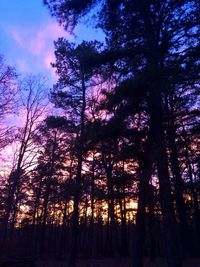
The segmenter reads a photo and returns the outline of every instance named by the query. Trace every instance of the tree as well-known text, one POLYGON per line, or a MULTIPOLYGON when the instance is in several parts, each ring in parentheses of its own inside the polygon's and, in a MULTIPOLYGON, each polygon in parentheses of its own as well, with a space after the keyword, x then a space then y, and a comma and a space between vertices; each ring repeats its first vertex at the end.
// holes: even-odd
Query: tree
POLYGON ((38 148, 34 147, 33 139, 33 135, 38 129, 39 122, 41 122, 41 118, 44 114, 45 110, 47 106, 44 99, 45 93, 45 85, 44 81, 45 80, 31 76, 22 81, 20 84, 21 96, 22 110, 22 116, 24 116, 24 125, 20 128, 18 133, 18 137, 16 141, 18 144, 18 148, 14 156, 14 160, 13 167, 8 178, 6 190, 5 203, 5 210, 3 218, 3 243, 7 238, 8 231, 10 228, 11 237, 15 226, 17 213, 20 209, 20 196, 24 190, 23 191, 23 186, 26 181, 26 174, 28 173, 35 163, 38 148))
POLYGON ((17 76, 16 72, 14 68, 6 64, 4 57, 0 55, 0 105, 0 150, 6 146, 12 139, 11 129, 5 125, 5 121, 6 117, 14 111, 15 101, 16 103, 17 85, 17 76))
MULTIPOLYGON (((102 1, 100 4, 101 15, 100 24, 107 35, 107 49, 112 52, 108 55, 114 55, 112 59, 118 67, 121 58, 121 70, 125 70, 124 79, 131 78, 128 85, 135 89, 139 86, 146 100, 149 117, 149 126, 152 132, 151 147, 153 158, 157 165, 160 190, 160 200, 163 218, 163 223, 165 231, 165 239, 167 246, 167 260, 169 266, 181 266, 180 259, 179 247, 173 203, 168 165, 167 146, 165 140, 165 116, 163 108, 163 93, 172 91, 178 86, 188 87, 186 85, 194 86, 199 80, 199 63, 197 57, 199 50, 199 5, 198 1, 183 1, 179 2, 171 0, 172 1, 102 1)), ((62 1, 44 1, 49 7, 53 15, 57 17, 60 23, 64 25, 66 29, 75 25, 98 1, 84 1, 79 6, 80 2, 62 1)), ((106 59, 110 60, 111 56, 106 59)))
POLYGON ((95 74, 94 70, 88 65, 86 60, 89 54, 92 58, 97 52, 99 45, 97 42, 89 42, 91 43, 84 42, 80 45, 76 46, 61 38, 55 43, 56 49, 55 53, 56 57, 56 61, 53 65, 56 69, 59 78, 57 83, 52 90, 52 99, 56 106, 60 108, 63 108, 67 116, 68 131, 73 133, 75 137, 75 153, 77 161, 75 187, 76 189, 74 194, 73 209, 73 217, 72 242, 69 263, 74 266, 77 253, 78 232, 79 216, 80 186, 82 178, 82 169, 84 150, 85 129, 85 125, 87 118, 86 110, 87 104, 87 92, 91 86, 91 77, 95 74))

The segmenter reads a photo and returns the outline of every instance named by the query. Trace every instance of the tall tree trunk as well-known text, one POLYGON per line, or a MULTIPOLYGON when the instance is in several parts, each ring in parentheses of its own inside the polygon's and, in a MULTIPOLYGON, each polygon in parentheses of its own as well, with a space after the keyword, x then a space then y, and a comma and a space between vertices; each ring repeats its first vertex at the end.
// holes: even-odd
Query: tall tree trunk
POLYGON ((134 238, 133 249, 133 267, 143 267, 143 252, 144 248, 145 230, 145 210, 147 203, 147 198, 149 186, 149 182, 151 178, 152 166, 152 159, 148 156, 150 155, 149 146, 147 150, 145 153, 143 161, 141 162, 140 171, 140 179, 138 189, 139 193, 138 198, 138 206, 136 218, 135 234, 134 238))
POLYGON ((106 168, 107 179, 108 193, 108 223, 109 228, 110 244, 108 244, 110 248, 111 252, 111 256, 112 255, 116 257, 118 256, 118 245, 116 229, 117 225, 116 226, 115 212, 114 193, 112 182, 112 169, 110 166, 106 168))
POLYGON ((197 190, 195 187, 193 177, 194 176, 193 172, 190 158, 188 141, 184 125, 182 125, 183 127, 183 133, 185 145, 185 157, 187 170, 190 183, 190 187, 192 199, 193 216, 194 228, 194 233, 193 242, 195 245, 195 254, 193 250, 192 252, 196 255, 195 256, 199 254, 198 252, 200 247, 200 243, 199 239, 200 233, 200 211, 199 207, 197 190))
POLYGON ((196 230, 198 235, 200 234, 200 213, 199 209, 198 198, 196 189, 194 185, 193 177, 193 173, 189 153, 188 141, 187 140, 185 130, 183 126, 185 141, 185 154, 186 164, 188 172, 189 179, 190 181, 190 185, 192 196, 194 212, 194 218, 196 230))
POLYGON ((119 190, 119 195, 122 194, 123 194, 123 200, 120 195, 120 197, 119 202, 121 222, 121 253, 122 257, 124 257, 128 256, 128 246, 127 233, 126 216, 126 203, 125 194, 125 190, 123 189, 121 193, 119 190))
POLYGON ((50 198, 51 190, 52 180, 54 172, 55 161, 56 143, 57 145, 56 139, 57 141, 57 133, 55 130, 54 134, 53 145, 51 153, 49 175, 47 178, 46 185, 46 189, 44 199, 44 210, 42 223, 41 234, 40 253, 40 254, 42 257, 45 253, 46 248, 45 246, 46 224, 48 212, 49 196, 50 198))
POLYGON ((150 254, 150 258, 151 262, 154 262, 156 258, 156 240, 155 223, 156 225, 155 216, 155 207, 154 200, 154 191, 152 183, 149 185, 148 196, 148 210, 149 208, 148 215, 149 232, 150 238, 150 251, 149 249, 150 254))
POLYGON ((182 245, 182 253, 183 257, 187 256, 188 250, 189 252, 189 247, 188 247, 190 243, 189 238, 189 231, 188 227, 186 211, 186 207, 183 196, 184 190, 184 184, 183 179, 182 179, 180 170, 178 157, 178 153, 175 140, 176 133, 175 132, 175 126, 173 122, 172 120, 167 130, 168 138, 168 143, 170 151, 170 159, 172 172, 175 179, 174 183, 175 185, 175 193, 177 210, 179 218, 180 232, 181 241, 182 245))
POLYGON ((65 257, 65 253, 64 253, 66 249, 66 237, 67 223, 66 225, 67 221, 67 215, 68 205, 68 201, 66 200, 64 208, 63 215, 62 225, 60 238, 59 247, 58 255, 60 259, 63 259, 65 257))
POLYGON ((95 257, 96 251, 95 247, 94 224, 94 212, 95 207, 94 203, 95 195, 95 159, 93 154, 92 168, 91 183, 91 217, 89 225, 89 236, 91 248, 91 252, 90 255, 93 259, 95 257))
POLYGON ((44 256, 45 252, 45 243, 46 239, 45 241, 46 231, 46 224, 48 211, 49 195, 50 185, 48 182, 48 186, 45 193, 44 204, 43 218, 42 221, 41 231, 40 248, 40 256, 44 256))
POLYGON ((76 183, 75 190, 73 207, 72 224, 72 237, 71 248, 69 257, 69 261, 68 261, 70 266, 74 266, 76 264, 76 260, 78 251, 78 240, 79 220, 79 211, 80 193, 80 189, 82 174, 83 153, 84 142, 85 122, 86 99, 86 90, 84 76, 82 78, 82 106, 81 110, 80 127, 80 133, 78 137, 79 144, 77 154, 77 162, 78 160, 77 166, 76 183))
POLYGON ((170 176, 169 178, 168 164, 164 129, 163 120, 162 98, 158 87, 157 90, 152 90, 150 94, 149 104, 150 112, 150 127, 152 131, 153 145, 153 153, 155 160, 157 164, 158 177, 159 181, 160 201, 162 212, 163 219, 164 235, 166 251, 166 259, 169 267, 181 267, 180 246, 179 238, 178 238, 176 221, 174 211, 174 207, 171 193, 170 176))

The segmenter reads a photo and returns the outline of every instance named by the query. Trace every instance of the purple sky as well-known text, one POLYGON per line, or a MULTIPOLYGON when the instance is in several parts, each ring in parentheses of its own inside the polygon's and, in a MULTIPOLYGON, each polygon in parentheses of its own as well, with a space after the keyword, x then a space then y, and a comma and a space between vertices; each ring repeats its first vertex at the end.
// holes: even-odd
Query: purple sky
POLYGON ((35 74, 42 73, 48 77, 51 85, 54 79, 54 72, 50 65, 50 62, 54 61, 54 48, 53 41, 59 37, 63 36, 72 41, 79 43, 83 40, 91 40, 95 39, 99 40, 103 40, 103 34, 99 31, 90 28, 84 25, 79 25, 75 31, 75 36, 71 36, 63 30, 63 28, 59 26, 56 20, 50 16, 49 11, 43 4, 43 0, 0 0, 0 54, 3 54, 9 63, 15 66, 19 72, 23 74, 27 73, 31 73, 35 74))
MULTIPOLYGON (((0 0, 0 54, 4 55, 7 62, 17 68, 19 74, 42 74, 46 76, 49 82, 47 86, 51 87, 56 78, 50 63, 54 61, 54 46, 53 41, 60 37, 65 37, 71 41, 79 43, 83 40, 91 40, 95 39, 99 40, 103 40, 103 34, 82 24, 78 26, 75 31, 75 35, 71 36, 60 27, 59 26, 55 18, 51 17, 48 9, 43 4, 43 0, 0 0)), ((21 114, 19 117, 10 117, 6 118, 6 124, 9 125, 18 125, 23 122, 21 114)), ((14 143, 14 151, 12 145, 7 148, 3 153, 6 158, 5 165, 10 164, 8 159, 9 155, 13 158, 15 147, 14 143)), ((0 162, 0 170, 2 169, 4 164, 2 160, 0 162)))

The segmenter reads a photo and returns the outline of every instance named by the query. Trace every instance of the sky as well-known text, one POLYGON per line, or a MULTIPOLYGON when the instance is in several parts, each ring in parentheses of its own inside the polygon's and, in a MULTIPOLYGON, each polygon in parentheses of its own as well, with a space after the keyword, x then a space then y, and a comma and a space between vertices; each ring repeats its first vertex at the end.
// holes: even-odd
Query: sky
POLYGON ((50 13, 46 6, 43 5, 43 0, 0 0, 0 54, 4 55, 8 63, 16 67, 19 73, 24 74, 44 74, 48 79, 50 85, 54 83, 56 78, 55 76, 55 72, 49 64, 54 61, 54 46, 53 42, 60 37, 64 37, 73 42, 79 43, 83 40, 91 40, 95 39, 99 40, 103 40, 103 33, 84 24, 79 25, 75 30, 74 35, 70 35, 57 23, 56 19, 51 17, 50 13))
MULTIPOLYGON (((74 33, 72 36, 67 33, 50 14, 49 10, 43 4, 43 0, 0 0, 0 54, 4 56, 7 63, 15 67, 16 67, 18 74, 24 76, 27 74, 35 74, 33 75, 41 74, 47 78, 47 88, 51 88, 56 81, 55 71, 49 63, 54 62, 54 41, 60 37, 64 37, 73 42, 79 43, 83 40, 97 40, 102 41, 104 37, 103 33, 88 26, 88 23, 78 25, 74 33)), ((12 116, 6 119, 6 123, 17 125, 24 121, 19 117, 18 121, 15 116, 14 118, 12 116)), ((4 154, 6 158, 10 155, 13 156, 13 148, 11 145, 4 154)), ((1 159, 1 166, 3 161, 1 159)))

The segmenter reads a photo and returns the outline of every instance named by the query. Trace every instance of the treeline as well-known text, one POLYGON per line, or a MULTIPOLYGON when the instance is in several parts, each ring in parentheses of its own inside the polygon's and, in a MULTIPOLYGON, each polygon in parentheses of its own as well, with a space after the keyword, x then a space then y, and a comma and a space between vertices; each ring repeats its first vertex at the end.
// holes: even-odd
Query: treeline
POLYGON ((165 257, 169 267, 181 267, 183 258, 199 256, 200 242, 200 214, 199 210, 200 192, 199 129, 199 67, 200 9, 199 2, 194 0, 176 1, 171 0, 133 1, 73 1, 64 0, 60 1, 44 1, 51 12, 66 29, 70 31, 88 14, 97 10, 96 23, 106 34, 106 40, 103 44, 96 41, 84 42, 78 45, 61 38, 55 42, 55 52, 56 60, 52 65, 59 78, 50 93, 50 100, 58 110, 57 114, 46 116, 40 100, 41 84, 33 79, 26 82, 26 95, 24 102, 25 124, 17 136, 18 147, 13 167, 8 176, 1 180, 1 254, 44 258, 49 257, 68 258, 69 265, 75 265, 77 257, 132 257, 134 267, 143 267, 143 258, 148 257, 153 261, 159 257, 165 257))

